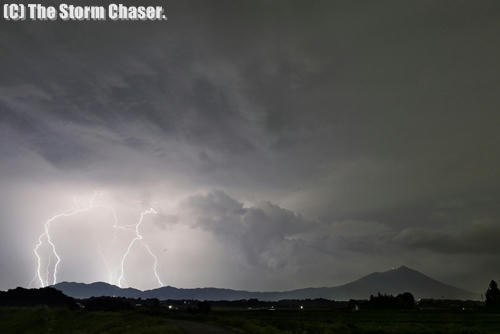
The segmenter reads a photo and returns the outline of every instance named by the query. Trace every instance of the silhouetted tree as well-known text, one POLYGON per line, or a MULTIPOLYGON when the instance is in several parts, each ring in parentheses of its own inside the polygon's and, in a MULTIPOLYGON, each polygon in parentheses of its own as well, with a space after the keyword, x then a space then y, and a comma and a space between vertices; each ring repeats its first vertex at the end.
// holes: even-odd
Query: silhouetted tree
POLYGON ((415 300, 413 295, 409 292, 405 292, 405 293, 400 294, 396 297, 398 300, 399 304, 406 307, 411 308, 415 306, 415 300))
POLYGON ((493 279, 490 283, 488 288, 486 292, 486 306, 489 308, 496 308, 496 309, 500 308, 500 291, 496 283, 493 279))

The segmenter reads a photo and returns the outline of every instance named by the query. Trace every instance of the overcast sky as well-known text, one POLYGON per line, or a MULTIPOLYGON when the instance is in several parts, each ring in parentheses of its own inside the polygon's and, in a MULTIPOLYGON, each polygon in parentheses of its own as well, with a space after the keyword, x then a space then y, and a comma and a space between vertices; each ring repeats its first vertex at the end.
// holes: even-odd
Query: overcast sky
MULTIPOLYGON (((491 279, 500 279, 500 129, 500 2, 494 1, 208 1, 168 1, 168 21, 154 24, 108 23, 0 23, 0 289, 40 284, 35 278, 37 263, 33 250, 47 218, 88 202, 97 190, 96 208, 71 217, 56 220, 50 230, 60 258, 58 281, 116 281, 121 258, 134 235, 133 231, 112 229, 114 219, 107 208, 114 208, 120 225, 136 224, 142 211, 153 206, 159 214, 145 216, 141 229, 144 243, 135 243, 126 262, 123 285, 145 289, 157 287, 146 243, 158 258, 158 271, 163 283, 180 287, 210 286, 257 290, 279 290, 311 286, 331 286, 403 264, 451 284, 482 293, 491 279)), ((55 261, 45 240, 40 249, 44 276, 51 271, 55 261)))

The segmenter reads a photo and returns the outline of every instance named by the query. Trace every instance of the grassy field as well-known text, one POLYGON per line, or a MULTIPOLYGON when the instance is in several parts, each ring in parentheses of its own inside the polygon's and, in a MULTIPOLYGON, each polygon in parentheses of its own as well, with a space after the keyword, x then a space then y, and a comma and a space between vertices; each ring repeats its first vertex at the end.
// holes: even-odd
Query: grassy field
POLYGON ((263 311, 241 312, 215 312, 205 316, 205 320, 227 327, 237 329, 243 333, 267 333, 271 334, 292 333, 311 333, 354 334, 358 333, 377 334, 394 333, 417 334, 449 334, 453 333, 468 334, 500 334, 500 314, 496 314, 481 312, 451 312, 429 311, 372 311, 349 312, 345 311, 263 311))
POLYGON ((167 312, 155 315, 138 312, 96 312, 72 311, 61 309, 31 308, 0 308, 0 333, 180 333, 175 324, 178 318, 184 321, 199 322, 232 329, 236 333, 296 334, 317 333, 353 334, 357 333, 378 334, 392 333, 419 334, 449 334, 453 333, 468 334, 500 334, 500 314, 480 312, 405 311, 363 311, 357 312, 337 311, 213 311, 207 314, 191 314, 180 312, 167 312))
POLYGON ((34 307, 32 308, 0 308, 0 333, 4 334, 13 333, 60 333, 69 334, 98 333, 102 334, 123 333, 154 334, 152 333, 178 334, 182 333, 165 317, 153 316, 132 311, 128 312, 95 312, 73 311, 65 309, 52 309, 40 307, 34 307))

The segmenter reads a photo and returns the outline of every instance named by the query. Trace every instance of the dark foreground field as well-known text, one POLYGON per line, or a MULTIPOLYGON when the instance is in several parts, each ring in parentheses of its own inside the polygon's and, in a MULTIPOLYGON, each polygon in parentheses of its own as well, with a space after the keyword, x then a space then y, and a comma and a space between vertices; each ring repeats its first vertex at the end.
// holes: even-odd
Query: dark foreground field
POLYGON ((176 333, 217 333, 221 334, 238 333, 334 333, 338 334, 351 333, 375 333, 380 334, 389 333, 422 334, 439 333, 443 334, 452 333, 470 334, 489 333, 500 333, 500 314, 473 311, 469 312, 417 311, 381 311, 367 310, 356 312, 334 310, 330 311, 314 311, 310 310, 292 311, 213 311, 206 314, 190 314, 186 312, 169 312, 152 314, 136 311, 106 312, 91 312, 79 310, 55 309, 39 307, 31 308, 0 308, 0 333, 176 333))

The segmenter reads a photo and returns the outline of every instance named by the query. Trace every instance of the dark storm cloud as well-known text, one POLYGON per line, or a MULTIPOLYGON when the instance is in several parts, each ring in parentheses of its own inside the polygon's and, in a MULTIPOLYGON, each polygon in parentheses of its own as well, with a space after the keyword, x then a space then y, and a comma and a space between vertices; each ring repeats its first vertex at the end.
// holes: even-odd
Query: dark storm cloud
POLYGON ((500 252, 500 247, 498 243, 497 236, 499 235, 500 229, 498 222, 492 223, 476 223, 472 222, 470 225, 446 231, 427 230, 415 228, 405 229, 394 240, 410 247, 426 249, 433 251, 447 253, 497 254, 500 252))
MULTIPOLYGON (((138 194, 166 179, 174 189, 167 197, 187 197, 180 207, 194 219, 188 226, 207 231, 239 248, 251 265, 267 268, 292 267, 298 284, 319 283, 357 276, 360 267, 376 270, 389 265, 412 264, 447 278, 435 263, 454 254, 468 254, 460 273, 464 284, 479 284, 467 274, 467 263, 489 268, 490 260, 483 255, 497 253, 499 248, 485 236, 495 233, 500 220, 498 165, 500 85, 499 4, 494 1, 379 1, 375 2, 307 1, 182 1, 168 3, 169 22, 162 24, 0 24, 0 147, 2 156, 1 182, 78 182, 137 188, 138 194), (430 252, 428 263, 421 263, 417 252, 430 252), (205 195, 191 195, 201 189, 206 190, 205 195), (335 264, 321 271, 330 260, 335 264), (317 275, 308 282, 308 272, 317 275)), ((165 231, 183 221, 176 213, 167 213, 154 222, 165 231)), ((5 223, 5 236, 14 228, 5 223)))
POLYGON ((188 217, 184 219, 194 227, 208 230, 214 233, 216 237, 232 242, 234 247, 241 247, 243 252, 251 264, 276 267, 285 265, 287 258, 286 251, 279 254, 271 254, 289 246, 295 242, 293 238, 302 233, 314 229, 315 225, 313 222, 308 222, 299 215, 265 201, 256 207, 246 207, 240 202, 221 191, 215 191, 205 195, 195 195, 181 202, 181 212, 188 217))

